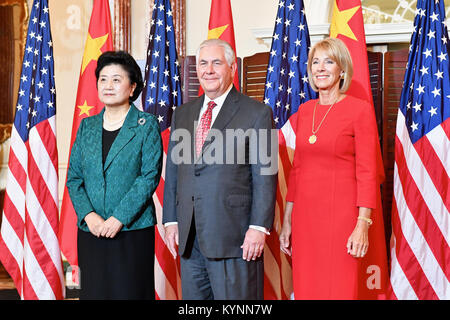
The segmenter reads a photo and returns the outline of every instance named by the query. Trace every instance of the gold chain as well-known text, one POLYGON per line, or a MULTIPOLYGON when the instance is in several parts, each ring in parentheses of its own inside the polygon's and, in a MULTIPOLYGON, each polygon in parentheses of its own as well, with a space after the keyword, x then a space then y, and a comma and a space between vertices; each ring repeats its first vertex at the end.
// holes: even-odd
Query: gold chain
POLYGON ((313 113, 312 130, 312 134, 309 138, 309 142, 310 144, 314 144, 317 140, 317 138, 316 134, 319 130, 321 126, 331 109, 337 101, 338 99, 331 105, 322 119, 318 126, 316 130, 314 130, 315 124, 315 118, 316 108, 319 102, 319 99, 318 99, 315 105, 313 113))

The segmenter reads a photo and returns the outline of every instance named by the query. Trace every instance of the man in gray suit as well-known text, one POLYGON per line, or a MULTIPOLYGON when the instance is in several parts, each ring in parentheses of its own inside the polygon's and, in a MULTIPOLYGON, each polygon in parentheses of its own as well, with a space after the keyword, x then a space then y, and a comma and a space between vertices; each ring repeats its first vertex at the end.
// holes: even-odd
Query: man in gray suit
POLYGON ((263 251, 266 235, 272 227, 274 212, 276 184, 276 163, 277 151, 272 149, 277 143, 271 139, 273 125, 271 108, 238 92, 233 85, 233 77, 237 68, 234 51, 227 42, 216 39, 203 41, 197 52, 197 75, 205 94, 193 101, 176 108, 172 119, 170 140, 166 165, 163 216, 166 243, 173 256, 177 256, 176 245, 180 256, 183 299, 263 299, 263 251))

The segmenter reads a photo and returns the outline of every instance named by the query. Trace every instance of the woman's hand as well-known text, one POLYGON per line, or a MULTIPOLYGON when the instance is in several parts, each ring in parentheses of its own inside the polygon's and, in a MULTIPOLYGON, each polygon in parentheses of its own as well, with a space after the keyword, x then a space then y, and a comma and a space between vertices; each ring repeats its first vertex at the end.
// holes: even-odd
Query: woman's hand
MULTIPOLYGON (((358 219, 355 227, 347 242, 347 253, 351 254, 354 258, 360 258, 364 257, 367 252, 369 244, 368 237, 368 230, 370 225, 367 221, 358 219)), ((359 210, 359 217, 370 218, 371 213, 372 209, 368 208, 360 207, 359 210)))
POLYGON ((347 253, 351 254, 354 258, 362 258, 367 252, 369 244, 368 237, 368 231, 369 225, 364 221, 358 220, 355 228, 349 238, 347 244, 347 253))
POLYGON ((287 202, 283 221, 283 225, 280 234, 279 238, 280 244, 280 248, 282 252, 290 256, 291 256, 292 253, 291 248, 291 241, 290 243, 291 235, 291 217, 293 205, 293 202, 287 202))
POLYGON ((90 232, 96 237, 100 237, 103 226, 104 220, 102 217, 93 211, 86 215, 84 219, 88 227, 90 232))
POLYGON ((111 216, 104 222, 103 227, 100 234, 103 237, 110 238, 114 238, 120 230, 122 228, 123 224, 116 218, 112 216, 111 216))
POLYGON ((287 223, 283 223, 279 238, 280 244, 280 248, 282 252, 290 256, 292 255, 291 248, 290 238, 291 236, 291 225, 287 223))

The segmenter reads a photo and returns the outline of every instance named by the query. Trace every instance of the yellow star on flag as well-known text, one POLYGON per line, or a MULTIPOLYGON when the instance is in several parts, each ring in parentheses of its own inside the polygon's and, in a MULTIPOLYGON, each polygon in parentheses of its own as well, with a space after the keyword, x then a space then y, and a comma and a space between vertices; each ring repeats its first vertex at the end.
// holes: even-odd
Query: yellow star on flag
POLYGON ((102 54, 101 48, 105 43, 108 37, 108 34, 96 38, 92 38, 90 34, 88 34, 87 42, 86 43, 83 57, 82 66, 82 73, 83 75, 85 69, 89 63, 93 60, 97 61, 98 57, 102 54))
POLYGON ((83 105, 79 106, 76 107, 80 109, 80 112, 79 116, 83 115, 81 114, 87 114, 85 115, 90 116, 89 112, 90 110, 91 109, 95 107, 93 106, 91 106, 87 105, 87 101, 85 100, 83 105))
POLYGON ((358 6, 345 10, 340 11, 335 0, 334 2, 334 6, 332 20, 330 28, 330 38, 336 38, 340 34, 344 35, 353 40, 358 41, 352 30, 348 24, 349 21, 361 6, 358 6))
POLYGON ((228 27, 228 24, 226 25, 209 30, 208 31, 208 35, 207 39, 219 39, 220 37, 228 27))

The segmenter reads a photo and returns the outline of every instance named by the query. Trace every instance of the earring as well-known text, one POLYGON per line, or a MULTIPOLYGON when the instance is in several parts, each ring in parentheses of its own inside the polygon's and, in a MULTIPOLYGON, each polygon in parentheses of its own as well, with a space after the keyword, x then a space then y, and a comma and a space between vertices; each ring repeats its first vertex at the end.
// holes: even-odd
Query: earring
POLYGON ((343 72, 342 71, 340 75, 341 79, 344 79, 345 73, 343 72))

